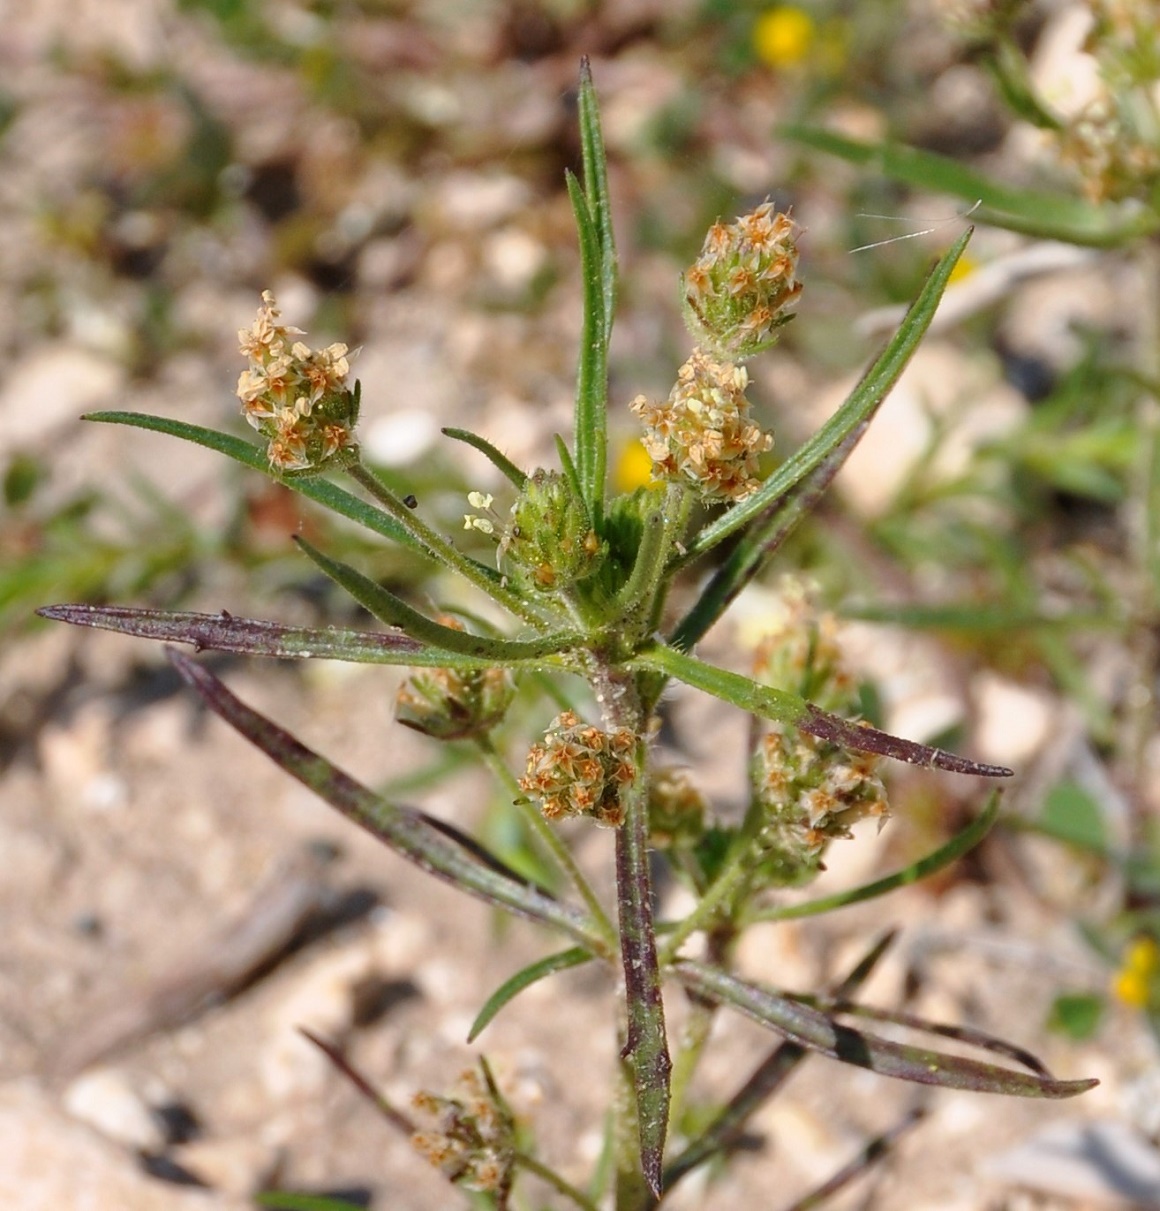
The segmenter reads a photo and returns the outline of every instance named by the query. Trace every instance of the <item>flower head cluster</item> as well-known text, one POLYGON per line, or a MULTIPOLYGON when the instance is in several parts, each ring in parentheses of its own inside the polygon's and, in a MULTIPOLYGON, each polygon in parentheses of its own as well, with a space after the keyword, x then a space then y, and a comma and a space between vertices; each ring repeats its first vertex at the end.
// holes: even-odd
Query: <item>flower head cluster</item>
POLYGON ((636 739, 632 731, 623 728, 609 734, 592 725, 583 724, 572 711, 564 711, 553 720, 541 742, 533 745, 527 757, 526 772, 519 782, 521 789, 538 803, 545 818, 551 820, 574 816, 586 816, 605 826, 618 827, 624 820, 623 791, 635 780, 636 772, 633 757, 636 739))
POLYGON ((249 367, 241 373, 236 390, 246 421, 268 439, 268 456, 272 469, 282 474, 315 473, 330 464, 349 462, 358 451, 352 434, 359 410, 359 390, 345 385, 349 369, 347 346, 338 342, 316 352, 293 337, 303 335, 301 330, 283 325, 274 297, 267 289, 253 326, 238 332, 240 350, 249 360, 249 367))
MULTIPOLYGON (((884 787, 876 773, 877 756, 848 752, 835 745, 778 724, 771 724, 757 744, 752 767, 752 793, 764 819, 760 838, 765 872, 776 882, 789 885, 807 879, 821 869, 824 850, 831 840, 850 836, 850 825, 870 815, 884 823, 889 814, 884 787)), ((817 611, 810 584, 788 576, 781 583, 779 595, 780 616, 759 645, 755 657, 754 677, 766 684, 805 697, 831 711, 850 712, 856 700, 856 684, 843 662, 834 615, 817 611)))
POLYGON ((778 330, 793 317, 787 310, 803 289, 796 276, 798 254, 796 245, 797 227, 789 215, 776 211, 768 201, 730 224, 716 223, 709 229, 700 256, 682 277, 686 322, 697 341, 720 358, 741 361, 771 346, 777 340, 778 330))
POLYGON ((1136 196, 1150 197, 1160 183, 1160 0, 1092 0, 1092 24, 1084 49, 1094 58, 1099 74, 1099 91, 1066 121, 1059 135, 1061 157, 1078 170, 1089 198, 1098 201, 1136 196))
POLYGON ((754 761, 753 784, 755 799, 763 811, 763 823, 759 838, 765 867, 780 884, 803 882, 821 869, 824 850, 832 839, 851 837, 850 825, 869 816, 884 824, 889 814, 884 787, 876 772, 877 756, 851 752, 775 723, 761 741, 754 761))
POLYGON ((511 1186, 516 1148, 514 1119, 491 1079, 484 1082, 475 1070, 467 1070, 460 1076, 455 1096, 448 1097, 420 1091, 413 1099, 414 1108, 435 1119, 437 1125, 431 1130, 419 1132, 412 1136, 412 1144, 428 1161, 440 1169, 448 1179, 469 1189, 498 1195, 505 1199, 511 1186))
POLYGON ((653 403, 642 395, 633 400, 630 407, 646 427, 642 441, 653 462, 652 477, 691 484, 707 502, 736 502, 752 494, 761 482, 756 477, 759 456, 771 448, 774 440, 749 418, 749 403, 744 393, 749 379, 744 367, 718 361, 698 348, 678 372, 678 379, 666 403, 653 403))
POLYGON ((1070 119, 1059 135, 1061 159, 1075 168, 1081 178, 1087 195, 1093 201, 1118 200, 1155 187, 1160 180, 1160 99, 1109 93, 1095 98, 1070 119))
MULTIPOLYGON (((435 739, 452 740, 483 735, 500 722, 514 696, 515 686, 511 673, 501 668, 475 669, 434 668, 418 670, 399 689, 396 699, 396 717, 400 723, 435 739)), ((438 621, 454 630, 464 630, 462 624, 450 616, 441 616, 438 621)))

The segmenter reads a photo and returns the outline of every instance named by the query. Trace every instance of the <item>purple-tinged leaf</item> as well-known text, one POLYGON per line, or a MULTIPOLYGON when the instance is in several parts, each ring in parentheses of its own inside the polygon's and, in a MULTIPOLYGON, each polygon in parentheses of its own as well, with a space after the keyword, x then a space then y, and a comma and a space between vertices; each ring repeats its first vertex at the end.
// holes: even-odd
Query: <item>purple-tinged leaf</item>
MULTIPOLYGON (((167 642, 189 643, 198 651, 211 650, 285 659, 330 659, 350 662, 465 669, 490 668, 499 663, 490 647, 485 655, 454 652, 428 645, 399 632, 372 632, 334 628, 304 628, 270 621, 235 617, 224 611, 219 614, 164 611, 131 607, 66 604, 43 607, 36 612, 42 617, 167 642)), ((529 643, 527 663, 540 667, 545 663, 544 643, 529 643)), ((510 655, 520 647, 517 641, 505 641, 505 651, 510 655)), ((521 664, 523 660, 506 660, 504 664, 521 664)))
POLYGON ((973 761, 943 750, 901 738, 860 723, 854 723, 822 710, 811 703, 806 703, 807 711, 796 722, 796 726, 817 738, 848 748, 888 757, 914 765, 981 777, 1012 777, 1014 772, 1010 768, 973 761))
MULTIPOLYGON (((747 1121, 784 1083, 808 1053, 807 1049, 792 1042, 782 1042, 767 1055, 699 1137, 695 1138, 665 1169, 663 1188, 666 1193, 683 1177, 718 1154, 734 1148, 747 1121)), ((851 997, 870 975, 895 938, 895 930, 883 934, 863 957, 832 990, 835 997, 851 997)))
POLYGON ((194 688, 210 708, 293 777, 311 789, 334 808, 426 872, 490 904, 560 930, 594 953, 610 958, 603 940, 590 929, 586 916, 577 909, 546 896, 536 887, 513 880, 482 864, 430 826, 419 812, 390 802, 377 795, 263 715, 242 703, 211 672, 175 649, 167 648, 165 653, 183 679, 194 688))
POLYGON ((715 696, 755 715, 788 724, 817 737, 854 750, 874 753, 920 766, 985 777, 1010 777, 1014 772, 1004 767, 975 762, 936 748, 894 736, 871 727, 851 722, 824 711, 795 694, 759 684, 751 679, 706 663, 676 649, 658 642, 633 657, 632 665, 641 669, 655 670, 715 696))
POLYGON ((801 1046, 840 1061, 888 1076, 921 1084, 1017 1096, 1057 1098, 1073 1097, 1098 1085, 1098 1080, 1057 1080, 1038 1074, 1021 1072, 920 1047, 895 1043, 835 1022, 829 1015, 785 996, 763 989, 722 971, 691 960, 679 960, 671 969, 686 987, 697 994, 727 1004, 801 1046))
POLYGON ((928 1112, 926 1106, 918 1105, 913 1108, 888 1130, 869 1141, 852 1161, 845 1165, 823 1183, 785 1209, 785 1211, 811 1211, 826 1204, 839 1192, 885 1157, 899 1140, 922 1122, 928 1112))

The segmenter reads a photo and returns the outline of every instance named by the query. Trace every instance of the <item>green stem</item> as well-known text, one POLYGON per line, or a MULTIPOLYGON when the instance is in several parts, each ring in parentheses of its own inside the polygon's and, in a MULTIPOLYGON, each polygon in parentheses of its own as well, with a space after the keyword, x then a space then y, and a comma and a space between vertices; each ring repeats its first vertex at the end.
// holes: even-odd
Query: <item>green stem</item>
POLYGON ((674 1060, 672 1078, 672 1120, 679 1124, 687 1103, 688 1089, 709 1037, 716 1014, 716 1005, 705 1001, 695 1000, 690 1002, 689 1013, 674 1060))
POLYGON ((667 934, 660 956, 661 966, 666 966, 676 960, 680 948, 693 933, 716 924, 721 914, 721 910, 744 884, 749 872, 752 838, 743 835, 735 844, 734 851, 719 874, 700 899, 696 907, 667 934))
POLYGON ((573 856, 556 831, 527 799, 514 776, 488 735, 476 739, 476 745, 489 768, 519 809, 542 849, 567 877, 587 907, 592 918, 592 925, 606 943, 605 957, 610 957, 617 949, 616 931, 593 889, 574 860, 573 856))
MULTIPOLYGON (((674 1063, 672 1086, 672 1122, 680 1122, 687 1103, 688 1089, 710 1036, 718 1005, 714 1002, 693 996, 689 1000, 689 1014, 674 1063)), ((711 933, 708 940, 708 961, 728 967, 734 932, 731 927, 711 933)))
POLYGON ((570 1200, 583 1211, 598 1211, 597 1205, 582 1192, 577 1189, 551 1169, 533 1157, 521 1151, 516 1151, 513 1161, 517 1167, 531 1173, 554 1188, 559 1193, 570 1200))
POLYGON ((543 625, 543 618, 526 602, 490 575, 484 567, 460 553, 455 547, 427 525, 363 463, 357 462, 346 469, 352 478, 405 529, 430 558, 448 568, 457 572, 515 615, 538 627, 543 625))

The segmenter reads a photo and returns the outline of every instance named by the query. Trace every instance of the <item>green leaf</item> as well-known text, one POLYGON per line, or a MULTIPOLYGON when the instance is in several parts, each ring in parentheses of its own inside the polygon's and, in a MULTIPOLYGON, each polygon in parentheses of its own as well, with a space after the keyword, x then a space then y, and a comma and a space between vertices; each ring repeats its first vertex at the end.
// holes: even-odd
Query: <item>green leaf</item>
POLYGON ((171 647, 165 653, 183 680, 198 693, 208 707, 287 772, 342 814, 424 871, 491 905, 560 930, 593 953, 607 956, 604 941, 593 933, 585 914, 556 900, 534 886, 520 883, 480 862, 432 826, 419 812, 383 799, 232 694, 221 681, 201 665, 171 647))
POLYGON ((497 666, 513 661, 523 662, 557 654, 576 645, 580 637, 573 633, 560 633, 528 641, 509 640, 475 635, 446 626, 427 618, 384 587, 346 564, 328 557, 299 536, 294 541, 324 573, 343 588, 378 620, 389 626, 398 627, 427 646, 488 661, 497 666))
MULTIPOLYGON (((291 626, 269 621, 235 617, 227 613, 209 614, 124 607, 67 604, 44 607, 36 612, 45 618, 162 641, 188 643, 196 648, 283 659, 328 659, 360 663, 484 670, 495 665, 492 655, 472 655, 427 645, 407 635, 332 628, 319 629, 291 626)), ((553 661, 542 653, 519 660, 503 662, 509 666, 536 668, 553 661)))
POLYGON ((605 348, 610 339, 616 305, 617 285, 617 263, 607 171, 607 163, 596 96, 588 59, 585 55, 581 61, 578 109, 581 140, 584 194, 598 235, 600 246, 605 348))
POLYGON ((630 663, 631 667, 656 671, 678 679, 755 715, 791 725, 816 737, 856 751, 870 752, 920 766, 985 777, 1009 777, 1014 773, 1007 768, 974 762, 942 750, 900 738, 871 727, 856 724, 824 711, 796 695, 761 685, 746 677, 715 667, 666 645, 656 644, 639 652, 630 663))
POLYGON ((999 792, 992 792, 981 814, 963 830, 931 853, 897 872, 857 888, 795 905, 776 906, 758 910, 747 916, 746 921, 785 920, 827 913, 854 904, 864 902, 917 882, 946 867, 976 846, 990 830, 998 816, 999 792))
POLYGON ((782 137, 909 185, 950 194, 970 205, 981 202, 977 221, 1046 239, 1056 239, 1083 246, 1116 247, 1160 230, 1160 214, 1147 209, 1124 206, 1090 204, 1076 197, 1004 185, 955 160, 935 153, 891 143, 872 144, 853 140, 821 128, 791 125, 779 129, 782 137))
POLYGON ((1057 996, 1052 1005, 1046 1024, 1049 1030, 1062 1034, 1077 1042, 1091 1039, 1098 1029, 1105 1009, 1104 998, 1094 993, 1064 993, 1057 996))
POLYGON ((1035 823, 1040 830, 1060 841, 1100 854, 1107 852, 1108 839, 1100 807, 1090 794, 1074 782, 1065 781, 1055 785, 1048 793, 1035 823))
POLYGON ((669 643, 683 651, 690 651, 720 618, 744 587, 753 580, 796 527, 813 510, 868 427, 873 412, 842 441, 827 453, 821 462, 779 500, 774 502, 763 516, 741 535, 722 565, 716 570, 689 611, 673 631, 669 643))
POLYGON ((467 430, 457 428, 445 427, 441 431, 444 435, 473 447, 484 455, 518 489, 522 489, 528 478, 526 474, 493 445, 482 437, 467 430))
POLYGON ((764 482, 755 494, 732 508, 702 530, 690 544, 686 562, 701 555, 773 507, 781 505, 787 493, 835 455, 853 435, 855 442, 910 360, 930 324, 951 275, 974 230, 965 231, 935 266, 893 337, 836 413, 764 482))
POLYGON ((570 487, 577 498, 584 499, 580 479, 577 468, 565 441, 560 435, 556 434, 554 438, 562 473, 568 481, 570 487))
MULTIPOLYGON (((174 436, 226 455, 243 465, 271 476, 269 464, 262 448, 235 436, 183 422, 145 414, 109 411, 86 414, 84 419, 97 422, 120 424, 174 436)), ((286 487, 351 520, 420 554, 428 555, 395 520, 385 513, 324 479, 314 478, 282 479, 270 476, 286 487)))
POLYGON ((270 1208, 274 1211, 361 1211, 360 1205, 341 1200, 323 1196, 282 1191, 266 1191, 253 1196, 256 1203, 261 1207, 270 1208))
POLYGON ((730 1006, 799 1045, 840 1061, 888 1076, 926 1085, 1027 1097, 1062 1098, 1075 1096, 1099 1084, 1096 1080, 1063 1081, 1033 1073, 1026 1073, 918 1047, 901 1044, 835 1022, 829 1015, 785 996, 758 987, 714 967, 691 960, 679 960, 672 971, 690 991, 730 1006))
POLYGON ((467 1043, 474 1042, 500 1010, 530 985, 553 974, 587 962, 594 957, 590 952, 582 948, 576 947, 559 952, 526 966, 503 983, 488 999, 475 1018, 467 1037, 467 1043))
POLYGON ((1037 94, 1029 73, 1027 57, 1009 36, 1002 36, 983 58, 984 65, 989 69, 1007 105, 1020 117, 1043 130, 1058 131, 1064 129, 1061 120, 1045 106, 1037 94))
POLYGON ((978 601, 965 601, 947 604, 864 603, 844 606, 841 612, 844 618, 873 622, 884 622, 912 629, 937 630, 967 634, 1005 633, 1014 631, 1052 629, 1063 631, 1084 631, 1121 627, 1122 619, 1107 611, 1049 614, 1024 605, 978 601))
POLYGON ((567 171, 566 182, 574 213, 579 239, 583 297, 583 319, 575 401, 574 450, 582 497, 596 523, 602 516, 606 459, 607 345, 600 239, 588 201, 575 177, 567 171))

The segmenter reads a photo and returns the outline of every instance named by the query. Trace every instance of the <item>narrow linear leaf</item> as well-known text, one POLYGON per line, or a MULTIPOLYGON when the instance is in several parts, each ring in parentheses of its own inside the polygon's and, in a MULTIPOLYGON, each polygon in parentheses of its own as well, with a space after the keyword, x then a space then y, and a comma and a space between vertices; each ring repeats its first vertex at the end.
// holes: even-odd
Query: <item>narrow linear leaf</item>
POLYGON ((594 956, 587 950, 577 947, 559 952, 526 966, 503 983, 488 999, 475 1018, 466 1040, 472 1044, 500 1011, 521 992, 531 985, 553 974, 582 964, 591 960, 594 956))
POLYGON ((631 667, 656 671, 678 679, 755 715, 794 726, 816 737, 856 751, 870 752, 919 766, 984 777, 1011 777, 1014 772, 1004 767, 975 762, 948 752, 891 735, 874 728, 854 723, 824 711, 796 695, 761 685, 746 677, 715 667, 668 646, 656 644, 637 654, 631 662, 631 667))
POLYGON ((634 759, 638 775, 626 796, 624 824, 616 831, 616 867, 619 927, 627 1013, 627 1036, 622 1055, 631 1067, 636 1099, 642 1175, 653 1195, 659 1196, 670 1103, 671 1060, 668 1049, 653 917, 647 829, 647 784, 643 774, 647 759, 641 739, 634 759))
POLYGON ((813 1190, 787 1207, 784 1211, 811 1211, 829 1202, 834 1196, 884 1158, 899 1140, 921 1123, 928 1113, 928 1109, 921 1105, 913 1108, 891 1128, 869 1141, 852 1161, 838 1170, 835 1174, 813 1190))
POLYGON ((422 870, 487 903, 561 930, 593 953, 604 954, 603 941, 590 930, 586 916, 577 909, 545 896, 536 887, 512 880, 483 865, 428 825, 419 812, 390 802, 368 789, 262 714, 242 702, 211 672, 175 649, 167 648, 165 653, 181 677, 199 694, 207 706, 286 771, 342 814, 422 870))
MULTIPOLYGON (((666 1193, 684 1176, 719 1153, 730 1150, 739 1138, 744 1125, 777 1090, 808 1054, 808 1050, 794 1043, 783 1042, 771 1051, 700 1136, 665 1168, 663 1187, 666 1193)), ((833 987, 833 996, 840 998, 852 997, 865 982, 895 938, 897 931, 891 930, 883 934, 843 979, 833 987)))
POLYGON ((1030 607, 1000 605, 989 602, 970 601, 953 604, 881 604, 869 603, 844 606, 842 617, 862 621, 891 623, 911 629, 939 630, 967 634, 1007 633, 1020 630, 1035 631, 1050 629, 1062 631, 1088 631, 1121 628, 1124 621, 1109 609, 1098 612, 1075 611, 1053 615, 1030 607))
POLYGON ((481 453, 518 489, 522 489, 528 478, 524 472, 493 445, 481 436, 464 429, 445 427, 440 431, 446 436, 469 445, 481 453))
POLYGON ((475 635, 446 626, 429 619, 384 587, 347 564, 330 558, 297 535, 294 541, 316 565, 376 618, 388 626, 397 627, 429 647, 455 652, 497 665, 512 661, 532 660, 559 653, 576 644, 580 638, 572 633, 561 633, 528 641, 509 640, 475 635))
POLYGON ((673 967, 673 972, 689 990, 728 1005, 804 1047, 844 1063, 919 1084, 1017 1096, 1057 1098, 1073 1097, 1098 1085, 1095 1079, 1066 1081, 1013 1070, 923 1048, 900 1044, 837 1023, 824 1013, 693 960, 679 960, 673 967))
POLYGON ((868 428, 884 394, 851 432, 823 458, 819 464, 769 508, 739 539, 720 568, 714 573, 694 604, 672 633, 669 643, 683 651, 690 651, 720 618, 744 587, 753 580, 801 521, 811 513, 868 428))
MULTIPOLYGON (((152 415, 115 411, 88 413, 83 419, 96 422, 120 424, 177 437, 223 454, 244 465, 267 475, 271 475, 270 467, 262 448, 238 437, 199 426, 152 415)), ((282 479, 272 475, 276 482, 340 515, 413 551, 427 556, 406 531, 386 513, 324 479, 315 477, 282 479)))
POLYGON ((790 125, 779 128, 783 138, 879 172, 891 179, 923 189, 946 192, 971 205, 980 200, 983 205, 977 213, 978 221, 1047 239, 1057 239, 1084 246, 1113 247, 1160 230, 1160 215, 1148 209, 1111 205, 1095 206, 1073 196, 1036 191, 1004 185, 947 156, 897 144, 860 142, 817 127, 790 125))
POLYGON ((1042 1076, 1051 1077, 1047 1067, 1033 1054, 1025 1049, 976 1028, 931 1022, 910 1013, 857 1004, 844 997, 816 999, 806 996, 796 999, 828 1015, 848 1015, 869 1020, 885 1022, 912 1030, 955 1040, 1002 1056, 1042 1076))
POLYGON ((565 177, 579 236, 583 299, 583 318, 575 400, 574 437, 575 459, 582 495, 594 520, 602 516, 606 450, 607 340, 599 236, 589 204, 576 178, 569 171, 565 177))
POLYGON ((701 531, 689 546, 688 560, 698 557, 762 514, 833 454, 838 447, 871 416, 897 381, 919 344, 933 318, 950 277, 974 230, 969 228, 939 260, 892 338, 846 400, 822 427, 771 475, 757 492, 725 513, 701 531))
POLYGON ((993 791, 980 815, 964 829, 931 853, 893 874, 854 889, 798 904, 759 909, 746 919, 750 921, 786 920, 826 913, 887 894, 903 886, 913 884, 948 866, 976 846, 990 830, 998 816, 999 794, 993 791))
POLYGON ((665 558, 669 548, 667 523, 663 510, 656 510, 645 518, 633 568, 617 597, 616 608, 621 617, 627 617, 644 604, 652 602, 665 570, 665 558))
POLYGON ((522 874, 493 853, 485 846, 456 825, 417 809, 415 814, 429 827, 451 840, 484 866, 510 880, 533 888, 546 898, 554 901, 558 899, 554 892, 530 876, 522 874))
POLYGON ((577 497, 583 498, 582 487, 578 471, 575 463, 565 441, 560 435, 556 433, 554 440, 562 472, 568 481, 570 487, 577 497))
MULTIPOLYGON (((346 662, 465 669, 486 669, 498 663, 493 657, 476 656, 431 646, 403 634, 331 628, 316 629, 292 626, 269 621, 235 617, 227 613, 209 614, 126 607, 66 604, 43 607, 36 612, 44 618, 161 641, 188 643, 200 650, 212 650, 283 659, 332 659, 346 662)), ((553 661, 542 654, 527 659, 499 661, 509 666, 538 668, 553 661)))
POLYGON ((361 1205, 324 1196, 289 1192, 265 1191, 254 1196, 255 1203, 260 1207, 269 1208, 273 1211, 362 1211, 361 1205))
POLYGON ((617 289, 617 261, 611 215, 611 205, 607 174, 607 163, 597 102, 588 56, 581 59, 578 111, 581 140, 584 193, 599 237, 601 260, 604 325, 603 337, 606 347, 610 338, 615 310, 617 289))
POLYGON ((390 1104, 365 1076, 356 1069, 339 1047, 325 1040, 305 1027, 299 1026, 297 1031, 322 1052, 332 1064, 397 1130, 408 1136, 415 1132, 416 1126, 410 1117, 390 1104))

